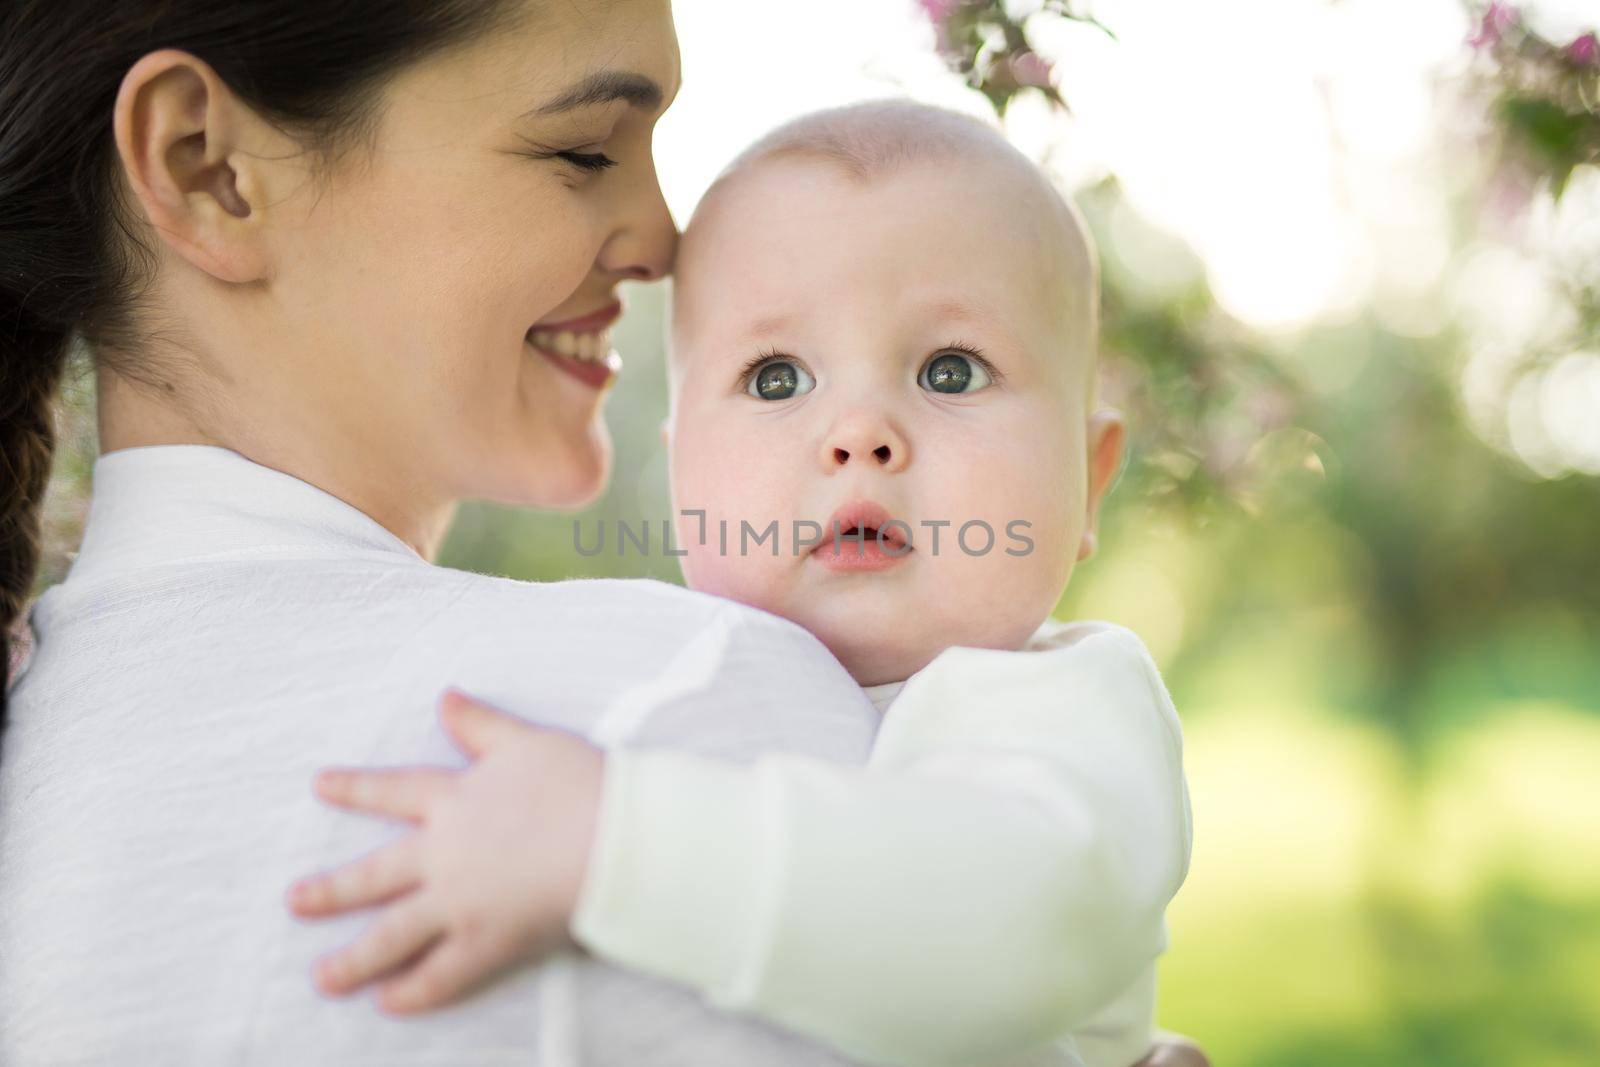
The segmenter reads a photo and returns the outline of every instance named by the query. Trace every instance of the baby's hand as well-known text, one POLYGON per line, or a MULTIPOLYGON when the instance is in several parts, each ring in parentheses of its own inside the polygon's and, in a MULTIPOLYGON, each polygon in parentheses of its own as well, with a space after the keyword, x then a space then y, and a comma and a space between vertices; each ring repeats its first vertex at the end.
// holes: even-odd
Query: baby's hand
POLYGON ((346 995, 387 974, 379 987, 378 1006, 386 1012, 405 1014, 443 1005, 514 962, 538 958, 570 942, 568 928, 585 872, 600 796, 605 761, 601 751, 568 732, 535 726, 450 690, 439 701, 443 727, 475 762, 462 772, 438 768, 386 770, 326 770, 318 775, 314 788, 325 801, 348 810, 400 818, 417 825, 416 831, 356 862, 294 884, 288 897, 291 910, 304 917, 328 916, 387 902, 380 918, 357 941, 317 962, 314 983, 327 994, 346 995))

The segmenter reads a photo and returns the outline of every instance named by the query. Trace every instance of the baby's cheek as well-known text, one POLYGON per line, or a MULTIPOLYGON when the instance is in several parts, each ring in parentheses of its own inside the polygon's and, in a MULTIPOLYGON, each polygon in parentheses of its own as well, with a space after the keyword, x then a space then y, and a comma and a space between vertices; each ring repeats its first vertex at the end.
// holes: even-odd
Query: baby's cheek
POLYGON ((968 643, 1004 648, 1025 639, 1050 613, 1068 581, 1081 521, 1074 518, 1071 487, 1046 472, 1062 469, 1049 458, 1030 454, 998 452, 988 456, 984 477, 964 480, 959 506, 988 527, 975 526, 963 542, 947 535, 939 545, 940 576, 948 586, 947 600, 957 609, 947 621, 961 630, 968 643))
POLYGON ((786 617, 790 614, 775 567, 778 561, 770 557, 765 550, 740 557, 736 540, 731 533, 727 554, 722 553, 713 529, 705 546, 689 543, 682 546, 688 553, 682 560, 686 585, 694 590, 731 599, 786 617))
POLYGON ((679 558, 686 582, 691 589, 746 602, 772 611, 765 598, 761 560, 753 554, 740 557, 740 520, 752 505, 741 488, 741 480, 724 465, 696 465, 690 456, 683 456, 675 472, 674 507, 678 549, 686 554, 679 558))
POLYGON ((694 519, 685 520, 680 515, 678 523, 680 538, 678 547, 684 554, 680 559, 686 585, 691 589, 721 596, 731 596, 730 587, 737 576, 730 573, 727 560, 718 553, 714 535, 705 543, 697 543, 696 538, 698 522, 694 519))

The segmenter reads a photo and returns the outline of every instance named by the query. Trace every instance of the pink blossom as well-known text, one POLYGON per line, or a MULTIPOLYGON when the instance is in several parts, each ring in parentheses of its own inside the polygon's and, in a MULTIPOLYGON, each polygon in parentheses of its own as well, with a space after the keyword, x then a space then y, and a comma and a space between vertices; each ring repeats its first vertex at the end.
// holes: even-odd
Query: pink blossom
POLYGON ((1009 58, 1009 64, 1012 75, 1018 85, 1044 88, 1051 86, 1052 65, 1049 61, 1032 51, 1023 51, 1009 58))
POLYGON ((1475 48, 1491 47, 1500 42, 1508 31, 1518 23, 1520 14, 1515 5, 1497 0, 1488 6, 1474 35, 1468 40, 1468 44, 1475 48))
POLYGON ((1600 38, 1596 32, 1592 31, 1571 42, 1566 51, 1569 59, 1574 63, 1580 66, 1593 66, 1600 65, 1600 38))
POLYGON ((963 6, 964 0, 917 0, 919 6, 923 11, 926 17, 937 26, 942 26, 959 7, 963 6))
POLYGON ((32 630, 25 617, 17 620, 7 632, 9 649, 8 662, 4 664, 5 670, 4 676, 0 676, 0 686, 9 687, 11 681, 19 677, 27 668, 31 660, 36 641, 32 630))

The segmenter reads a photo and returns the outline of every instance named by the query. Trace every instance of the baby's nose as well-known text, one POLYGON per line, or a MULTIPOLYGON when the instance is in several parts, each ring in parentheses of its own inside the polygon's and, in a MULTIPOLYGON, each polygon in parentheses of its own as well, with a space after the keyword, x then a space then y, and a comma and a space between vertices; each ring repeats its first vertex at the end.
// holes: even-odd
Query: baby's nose
POLYGON ((840 419, 823 443, 819 458, 824 471, 830 473, 852 466, 867 466, 892 472, 904 469, 909 459, 909 445, 903 433, 887 418, 864 413, 852 413, 840 419))

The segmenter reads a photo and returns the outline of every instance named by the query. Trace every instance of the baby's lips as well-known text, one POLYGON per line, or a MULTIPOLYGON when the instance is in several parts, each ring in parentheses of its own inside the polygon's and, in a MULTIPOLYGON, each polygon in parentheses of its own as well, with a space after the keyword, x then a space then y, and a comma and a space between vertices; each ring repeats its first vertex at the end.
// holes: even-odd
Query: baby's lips
POLYGON ((857 498, 846 503, 836 510, 823 526, 823 544, 831 544, 837 535, 853 529, 858 531, 871 530, 880 537, 884 543, 899 547, 905 543, 902 529, 894 524, 894 517, 880 504, 869 499, 857 498))

